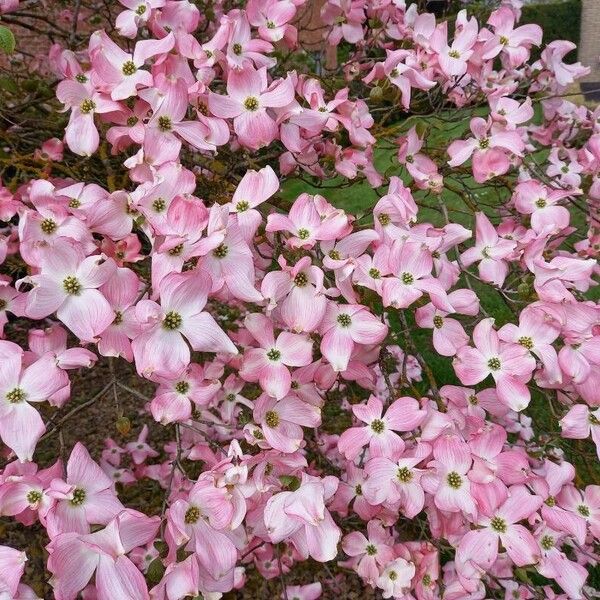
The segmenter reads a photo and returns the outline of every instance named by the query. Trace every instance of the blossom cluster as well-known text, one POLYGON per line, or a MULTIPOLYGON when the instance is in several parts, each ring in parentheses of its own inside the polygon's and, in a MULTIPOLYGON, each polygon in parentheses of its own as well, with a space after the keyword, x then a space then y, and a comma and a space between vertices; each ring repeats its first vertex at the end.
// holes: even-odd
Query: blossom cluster
MULTIPOLYGON (((402 1, 328 0, 321 11, 328 44, 348 50, 340 86, 334 90, 309 73, 281 70, 281 54, 297 47, 299 33, 294 25, 302 0, 249 0, 243 9, 216 5, 210 21, 188 0, 123 0, 114 35, 94 31, 84 55, 53 45, 49 61, 60 79, 55 95, 69 115, 64 138, 47 140, 37 158, 60 164, 68 153, 89 157, 108 150, 122 163, 122 187, 53 176, 0 189, 0 328, 0 435, 7 463, 0 472, 0 515, 43 528, 54 598, 142 599, 214 598, 243 587, 252 573, 283 582, 284 599, 316 600, 328 584, 285 585, 284 577, 300 561, 335 562, 389 599, 537 598, 584 598, 600 535, 600 485, 582 484, 559 439, 592 439, 600 450, 600 307, 588 293, 597 284, 600 243, 600 109, 592 110, 559 97, 587 68, 562 62, 572 44, 552 41, 533 62, 530 53, 543 42, 539 25, 518 25, 519 1, 504 0, 484 24, 460 11, 449 38, 448 24, 402 1), (112 377, 91 401, 99 404, 112 394, 133 393, 146 422, 133 442, 109 439, 95 461, 81 439, 64 458, 42 463, 39 449, 79 407, 70 396, 73 373, 110 363, 112 377), (352 215, 319 194, 301 193, 288 205, 280 200, 283 182, 291 176, 366 181, 383 192, 368 215, 352 215), (418 115, 430 101, 435 113, 467 114, 468 130, 450 134, 444 149, 431 148, 418 115), (230 151, 246 164, 215 197, 198 197, 198 180, 220 181, 197 162, 230 151), (164 490, 163 510, 126 506, 122 491, 151 480, 164 490), (553 437, 538 434, 528 407, 535 401, 554 413, 561 430, 553 437), (417 332, 456 376, 441 382, 413 335, 417 332), (383 173, 374 163, 376 146, 392 136, 394 168, 383 173), (512 313, 500 325, 484 305, 485 292, 499 295, 512 313), (130 363, 149 394, 120 381, 115 364, 130 363), (447 190, 464 199, 469 221, 449 218, 447 190), (502 200, 492 207, 477 199, 488 184, 502 200), (380 110, 413 114, 389 126, 380 110), (429 218, 432 202, 444 218, 443 225, 429 218), (167 442, 150 441, 161 425, 167 432, 167 442)), ((0 545, 0 596, 16 600, 38 597, 25 582, 26 551, 0 545)), ((0 9, 18 10, 18 3, 3 2, 0 9)))

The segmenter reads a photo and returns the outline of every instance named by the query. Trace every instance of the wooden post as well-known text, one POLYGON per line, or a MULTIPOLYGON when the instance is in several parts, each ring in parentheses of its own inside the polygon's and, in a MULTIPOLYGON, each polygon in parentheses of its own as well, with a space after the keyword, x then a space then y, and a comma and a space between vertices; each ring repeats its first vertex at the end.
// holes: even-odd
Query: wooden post
POLYGON ((587 101, 600 101, 600 2, 597 0, 582 0, 581 25, 581 32, 578 58, 582 64, 591 68, 590 74, 581 80, 580 87, 587 101))
POLYGON ((294 24, 298 30, 299 45, 306 51, 313 54, 317 60, 317 72, 324 69, 329 70, 335 70, 337 67, 337 48, 328 44, 325 38, 328 28, 323 22, 320 15, 321 9, 325 3, 325 0, 308 0, 299 11, 298 16, 294 24))

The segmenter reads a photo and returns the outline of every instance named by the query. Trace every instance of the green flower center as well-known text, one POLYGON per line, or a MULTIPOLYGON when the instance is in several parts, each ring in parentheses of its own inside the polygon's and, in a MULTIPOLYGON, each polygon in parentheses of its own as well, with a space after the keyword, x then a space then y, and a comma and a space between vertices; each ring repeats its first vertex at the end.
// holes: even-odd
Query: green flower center
POLYGON ((488 360, 487 364, 489 369, 496 371, 500 369, 501 367, 501 362, 499 358, 497 357, 493 357, 488 360))
POLYGON ((244 212, 249 209, 250 205, 248 201, 242 200, 243 201, 239 201, 236 205, 236 210, 239 212, 244 212))
POLYGON ((274 411, 267 411, 266 415, 265 416, 265 422, 270 428, 274 428, 278 426, 280 419, 278 413, 274 411))
POLYGON ((307 285, 308 283, 308 279, 307 275, 303 272, 299 272, 294 278, 294 284, 298 287, 303 287, 307 285))
POLYGON ((238 43, 234 43, 232 49, 234 54, 238 56, 241 55, 243 48, 242 50, 242 45, 238 43))
POLYGON ((504 45, 508 44, 509 40, 506 36, 501 36, 499 40, 500 42, 500 44, 504 45))
POLYGON ((80 207, 81 205, 81 203, 78 199, 74 198, 70 200, 68 204, 69 207, 75 209, 80 207))
POLYGON ((42 498, 42 494, 40 491, 36 490, 31 490, 27 493, 26 498, 28 503, 31 504, 35 504, 41 500, 42 498))
POLYGON ((271 348, 266 354, 267 358, 272 361, 276 361, 280 360, 281 356, 281 352, 277 349, 275 348, 271 348))
POLYGON ((168 330, 177 330, 182 324, 182 318, 180 314, 174 311, 169 311, 165 316, 163 320, 163 327, 168 330))
POLYGON ((434 328, 441 329, 443 325, 443 318, 439 315, 435 315, 433 319, 434 328))
POLYGON ((152 204, 152 208, 155 212, 159 213, 165 210, 166 206, 166 204, 165 200, 161 197, 156 199, 155 199, 152 204))
POLYGON ((40 222, 40 227, 43 233, 49 235, 55 232, 57 228, 57 223, 53 219, 49 218, 45 218, 40 222))
POLYGON ((342 313, 337 316, 337 321, 340 326, 346 328, 350 326, 352 322, 351 316, 345 313, 342 313))
POLYGON ((539 208, 543 208, 547 205, 547 201, 543 198, 539 198, 535 203, 535 205, 539 208))
POLYGON ((380 279, 381 275, 380 270, 379 270, 376 268, 371 268, 368 273, 369 273, 369 276, 374 279, 380 279))
POLYGON ((402 467, 397 470, 397 474, 396 475, 398 480, 403 483, 409 483, 413 478, 413 474, 411 470, 407 467, 402 467))
POLYGON ((184 243, 181 243, 176 246, 172 248, 168 251, 168 254, 172 256, 180 256, 183 251, 184 247, 184 243))
POLYGON ((275 23, 274 22, 269 20, 269 21, 266 22, 266 25, 267 29, 275 29, 276 27, 275 23))
POLYGON ((81 292, 82 288, 81 284, 76 277, 72 276, 67 276, 63 281, 63 287, 66 292, 71 295, 77 295, 81 292))
POLYGON ((146 5, 140 5, 136 8, 135 13, 139 16, 144 15, 147 9, 146 5))
POLYGON ((479 404, 479 401, 477 397, 473 394, 468 397, 468 401, 471 405, 475 406, 479 404))
POLYGON ((556 500, 554 496, 550 496, 545 500, 545 504, 550 507, 554 507, 556 504, 556 500))
POLYGON ((456 50, 451 50, 448 54, 449 57, 457 59, 460 58, 460 53, 456 50))
POLYGON ((479 141, 479 145, 480 149, 485 149, 489 148, 490 142, 488 138, 481 138, 479 141))
POLYGON ((135 126, 138 122, 139 120, 137 116, 130 116, 127 120, 126 122, 129 127, 131 127, 135 126))
POLYGON ((226 257, 228 253, 228 248, 229 247, 224 244, 220 244, 220 245, 216 247, 213 251, 213 255, 217 258, 222 259, 226 257))
POLYGON ((81 102, 80 106, 80 110, 82 114, 88 114, 95 110, 96 106, 95 102, 93 100, 89 99, 85 99, 81 102))
POLYGON ((200 509, 195 506, 190 506, 187 510, 184 517, 184 522, 189 525, 197 523, 200 518, 201 514, 200 509))
POLYGON ((365 549, 368 556, 374 556, 376 553, 377 555, 377 550, 376 546, 372 544, 368 544, 365 549))
POLYGON ((564 166, 561 168, 561 172, 564 174, 567 174, 569 172, 569 168, 568 166, 564 166))
POLYGON ((398 575, 396 571, 392 570, 388 573, 388 576, 391 581, 395 581, 397 579, 398 575))
POLYGON ((113 320, 113 325, 118 325, 122 323, 123 321, 123 313, 120 311, 115 311, 115 316, 113 320))
POLYGON ((355 495, 357 496, 361 496, 363 493, 361 484, 357 484, 355 487, 355 495))
POLYGON ((236 399, 236 395, 233 393, 228 393, 225 397, 226 400, 230 402, 234 402, 236 399))
POLYGON ((546 535, 541 538, 540 543, 543 549, 545 550, 549 550, 553 548, 555 544, 555 541, 553 537, 549 535, 546 535))
POLYGON ((411 273, 407 272, 403 272, 400 277, 403 284, 408 285, 410 285, 414 283, 414 277, 411 273))
POLYGON ((534 347, 534 343, 531 337, 527 336, 522 336, 518 339, 518 343, 527 349, 530 350, 534 347))
POLYGON ((389 215, 385 213, 380 213, 382 214, 378 215, 378 219, 379 223, 383 226, 387 226, 391 223, 391 219, 389 215))
POLYGON ((300 228, 297 233, 298 237, 302 240, 305 240, 309 238, 310 236, 310 231, 305 228, 300 228))
POLYGON ((6 399, 12 404, 17 404, 22 402, 26 399, 27 393, 21 388, 17 387, 6 393, 6 399))
POLYGON ((447 482, 450 487, 454 489, 459 489, 462 485, 462 481, 463 483, 462 477, 455 471, 453 471, 447 474, 447 482))
POLYGON ((176 383, 175 388, 176 392, 183 395, 187 393, 189 390, 190 386, 189 382, 185 381, 180 381, 176 383))
POLYGON ((496 516, 491 520, 490 525, 493 530, 498 533, 505 533, 507 530, 507 525, 506 520, 498 516, 496 516))
POLYGON ((123 64, 122 69, 123 74, 127 76, 130 76, 136 73, 137 69, 136 65, 135 64, 132 60, 128 60, 123 64))
POLYGON ((431 576, 427 573, 423 576, 422 581, 423 585, 426 587, 430 586, 432 582, 431 576))
POLYGON ((8 304, 6 300, 2 299, 0 299, 0 311, 1 311, 5 310, 8 304))
POLYGON ((397 68, 393 68, 390 72, 390 78, 394 78, 398 76, 399 75, 399 71, 397 68))
POLYGON ((490 250, 489 246, 485 246, 481 251, 482 256, 485 258, 490 258, 490 250))
POLYGON ((80 83, 86 83, 88 80, 88 78, 82 73, 75 75, 75 80, 80 83))
POLYGON ((172 128, 172 123, 171 118, 165 115, 158 117, 158 127, 160 131, 166 132, 171 130, 172 128))
POLYGON ((377 434, 382 434, 385 429, 385 422, 380 419, 375 419, 371 422, 370 426, 373 431, 377 434))
POLYGON ((591 513, 589 507, 585 505, 580 505, 577 507, 577 511, 584 517, 589 517, 591 513))
POLYGON ((338 250, 332 249, 328 254, 329 257, 333 260, 339 260, 342 258, 338 250))
POLYGON ((257 98, 252 96, 246 98, 244 102, 244 106, 248 111, 253 112, 258 110, 259 106, 259 102, 257 98))
POLYGON ((76 488, 73 492, 73 498, 69 501, 72 506, 81 506, 84 502, 86 498, 86 491, 80 488, 76 488))

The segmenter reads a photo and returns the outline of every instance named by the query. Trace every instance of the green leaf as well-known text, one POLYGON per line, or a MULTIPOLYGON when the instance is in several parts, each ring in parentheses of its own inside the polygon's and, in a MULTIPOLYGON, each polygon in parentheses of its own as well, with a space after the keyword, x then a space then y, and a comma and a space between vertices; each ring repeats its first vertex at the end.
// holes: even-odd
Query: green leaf
POLYGON ((0 26, 0 48, 7 54, 11 54, 14 52, 16 45, 16 41, 12 31, 5 26, 0 26))
POLYGON ((155 558, 150 564, 147 570, 146 577, 147 581, 151 584, 156 584, 160 582, 164 574, 165 568, 160 558, 155 558))

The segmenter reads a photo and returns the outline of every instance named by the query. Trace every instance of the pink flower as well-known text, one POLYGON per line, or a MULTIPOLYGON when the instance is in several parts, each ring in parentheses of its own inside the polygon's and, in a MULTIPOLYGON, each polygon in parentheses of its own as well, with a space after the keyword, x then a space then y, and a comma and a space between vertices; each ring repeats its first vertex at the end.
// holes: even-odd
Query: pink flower
POLYGON ((320 409, 294 396, 288 396, 280 400, 263 394, 256 400, 253 415, 256 422, 260 424, 265 439, 274 449, 287 453, 295 452, 302 446, 304 439, 302 427, 318 427, 321 422, 321 413, 320 409))
POLYGON ((516 246, 515 242, 499 236, 496 230, 484 213, 480 212, 476 214, 476 245, 464 252, 460 257, 465 268, 478 261, 479 265, 479 275, 485 281, 501 286, 508 273, 508 266, 504 259, 508 258, 516 246))
POLYGON ((147 23, 152 14, 153 9, 160 8, 165 5, 166 0, 119 0, 120 3, 128 9, 123 11, 117 16, 115 23, 120 35, 132 39, 136 37, 139 28, 147 23))
POLYGON ((269 395, 277 399, 281 399, 289 392, 291 384, 291 376, 288 367, 300 367, 308 365, 312 360, 312 342, 306 336, 294 334, 287 332, 281 332, 275 341, 272 322, 262 314, 251 314, 246 317, 245 326, 260 345, 260 348, 252 348, 244 352, 244 356, 240 376, 247 381, 258 381, 264 391, 269 395))
POLYGON ((531 227, 537 233, 557 233, 569 226, 570 214, 566 207, 555 204, 560 200, 567 197, 574 192, 556 189, 552 190, 535 180, 531 180, 517 185, 514 192, 515 207, 523 214, 531 214, 531 227))
POLYGON ((456 21, 458 26, 452 45, 448 45, 447 34, 447 22, 445 21, 438 25, 430 41, 432 47, 438 54, 437 58, 441 69, 446 76, 451 77, 459 77, 465 74, 467 70, 467 63, 473 53, 473 47, 477 41, 478 29, 477 21, 474 17, 466 21, 466 11, 464 10, 459 13, 456 21), (463 24, 462 28, 459 24, 463 24))
POLYGON ((382 590, 382 594, 383 598, 403 598, 409 590, 411 582, 415 574, 416 569, 414 564, 402 558, 398 558, 387 564, 377 581, 377 587, 382 590))
POLYGON ((200 271, 193 271, 182 274, 175 273, 165 276, 160 285, 161 305, 149 300, 141 300, 136 306, 136 315, 144 331, 132 341, 132 347, 138 372, 148 377, 178 377, 190 362, 190 345, 194 350, 206 352, 224 352, 236 355, 238 350, 208 312, 203 311, 211 288, 210 277, 200 271))
POLYGON ((600 459, 600 408, 592 410, 586 405, 582 404, 575 404, 560 421, 561 433, 561 437, 568 439, 586 439, 591 435, 593 441, 595 445, 598 456, 600 459))
POLYGON ((352 532, 344 537, 342 541, 342 548, 347 555, 353 558, 352 563, 358 575, 368 584, 374 586, 380 574, 380 568, 384 567, 394 559, 393 544, 393 539, 378 520, 370 520, 367 525, 367 537, 359 531, 352 532))
POLYGON ((530 393, 526 385, 530 379, 535 366, 535 360, 524 345, 515 343, 504 343, 500 341, 498 334, 493 328, 494 319, 488 318, 479 322, 472 333, 476 348, 466 346, 460 349, 454 361, 454 368, 459 378, 464 385, 472 385, 480 382, 490 375, 494 378, 499 399, 514 410, 519 411, 527 407, 530 400, 530 393))
POLYGON ((493 177, 505 174, 510 168, 509 154, 521 156, 524 149, 524 144, 519 134, 515 131, 496 129, 490 122, 480 117, 474 117, 469 124, 474 137, 467 140, 456 140, 449 145, 448 152, 450 159, 447 163, 452 167, 459 166, 473 156, 473 172, 476 182, 482 183, 493 177))
POLYGON ((354 304, 345 305, 329 302, 320 328, 323 337, 320 348, 323 355, 335 371, 339 372, 347 370, 349 361, 356 344, 372 345, 382 342, 386 337, 388 330, 387 326, 370 313, 365 306, 354 304))
POLYGON ((85 257, 79 245, 73 244, 65 240, 55 245, 51 251, 43 254, 40 274, 28 277, 20 281, 33 284, 33 289, 28 293, 25 312, 29 318, 41 319, 55 312, 60 320, 82 341, 91 341, 107 327, 114 319, 114 312, 106 299, 98 289, 113 275, 116 265, 112 259, 104 260, 103 256, 93 256, 85 257))
POLYGON ((283 107, 291 103, 294 98, 294 88, 290 78, 281 79, 268 86, 266 68, 261 68, 257 70, 249 66, 242 69, 232 69, 229 73, 227 80, 227 97, 209 92, 209 108, 212 114, 221 118, 233 118, 235 131, 241 144, 252 149, 258 149, 269 144, 278 137, 278 126, 269 114, 267 109, 283 107))
POLYGON ((49 400, 51 396, 66 386, 68 382, 66 374, 57 367, 52 355, 48 354, 26 366, 22 349, 16 344, 6 341, 0 341, 0 438, 17 456, 20 461, 31 461, 37 443, 45 430, 45 425, 37 410, 30 404, 49 400))
POLYGON ((352 411, 359 420, 365 422, 365 426, 350 428, 343 432, 338 441, 338 449, 348 460, 352 460, 358 456, 364 446, 368 445, 371 457, 386 456, 392 459, 399 458, 404 450, 405 445, 403 439, 395 432, 406 432, 415 429, 424 420, 426 412, 419 409, 417 401, 409 397, 404 397, 393 402, 383 416, 383 405, 380 400, 372 395, 366 404, 357 404, 352 406, 352 411))
MULTIPOLYGON (((533 536, 526 527, 517 523, 530 517, 538 510, 542 503, 542 499, 538 496, 532 495, 524 486, 513 486, 508 491, 508 498, 488 511, 478 519, 477 524, 481 528, 470 531, 461 539, 457 555, 460 560, 465 561, 470 560, 487 570, 497 561, 499 542, 502 544, 511 560, 519 567, 535 564, 539 558, 539 547, 533 536)), ((497 503, 502 500, 497 495, 494 499, 497 503)))
POLYGON ((97 464, 93 461, 86 448, 79 441, 73 449, 66 466, 66 480, 54 479, 50 484, 48 494, 55 502, 45 516, 48 532, 51 538, 70 532, 81 534, 89 533, 91 524, 100 524, 105 525, 119 513, 124 508, 118 499, 114 487, 114 482, 108 478, 97 464))
POLYGON ((272 496, 267 502, 264 511, 264 523, 271 541, 277 543, 285 539, 292 542, 300 554, 306 557, 310 556, 320 562, 326 562, 334 559, 337 554, 337 548, 341 535, 340 530, 325 507, 325 503, 333 494, 337 486, 337 479, 328 476, 322 480, 303 473, 301 485, 298 490, 293 492, 281 492, 272 496))
POLYGON ((74 600, 87 585, 95 573, 95 589, 98 600, 113 600, 117 598, 128 598, 132 600, 148 600, 148 591, 144 576, 126 555, 134 548, 145 544, 154 539, 160 523, 160 517, 149 517, 132 510, 125 510, 113 519, 105 528, 90 534, 61 533, 51 541, 47 548, 49 554, 48 569, 53 575, 52 583, 56 600, 74 600))
POLYGON ((297 585, 287 586, 286 589, 287 597, 291 600, 317 600, 321 597, 322 591, 322 586, 320 582, 316 582, 305 585, 297 585))
POLYGON ((441 511, 456 512, 463 512, 473 516, 476 514, 476 506, 472 495, 471 484, 467 475, 473 463, 468 445, 456 435, 446 434, 437 439, 433 447, 433 454, 434 460, 428 464, 428 468, 434 470, 423 475, 421 481, 426 492, 434 495, 434 503, 441 511))

